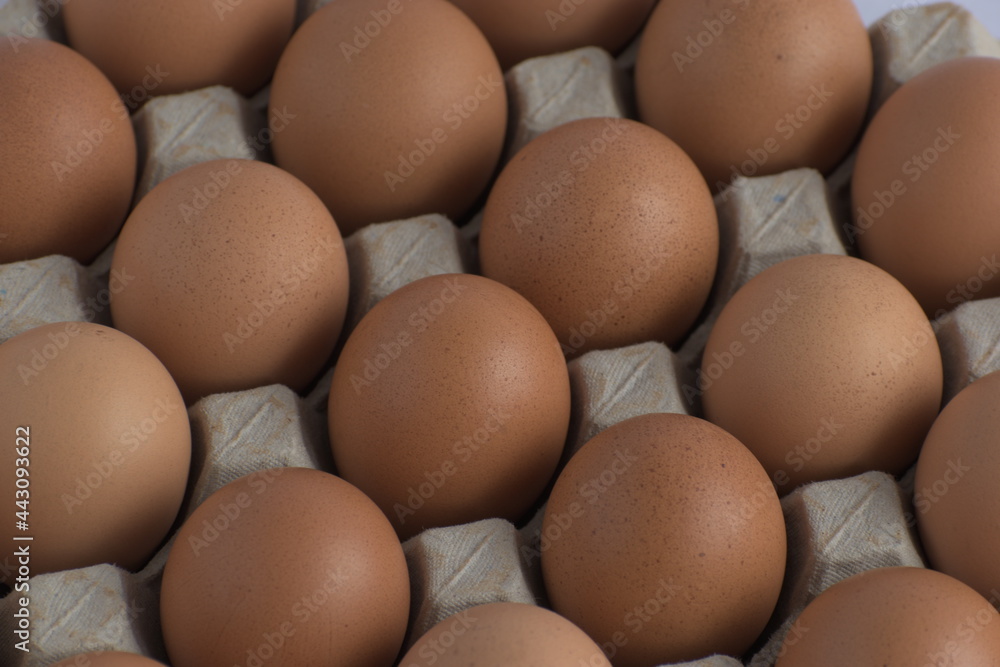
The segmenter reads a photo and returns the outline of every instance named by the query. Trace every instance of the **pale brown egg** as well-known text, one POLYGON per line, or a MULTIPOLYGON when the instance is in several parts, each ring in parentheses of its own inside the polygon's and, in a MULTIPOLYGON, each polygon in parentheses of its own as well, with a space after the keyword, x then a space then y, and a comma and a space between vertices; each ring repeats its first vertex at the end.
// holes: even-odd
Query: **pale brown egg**
POLYGON ((34 328, 7 340, 0 348, 0 427, 10 442, 8 455, 0 457, 0 485, 10 507, 10 520, 4 523, 1 573, 6 584, 14 586, 14 579, 111 562, 133 571, 143 567, 168 534, 184 498, 191 456, 191 428, 180 392, 168 372, 149 350, 125 334, 101 325, 78 322, 60 322, 34 328), (19 570, 19 549, 28 548, 27 566, 19 570), (22 536, 32 536, 32 541, 17 541, 22 536))
POLYGON ((554 334, 538 311, 515 291, 484 277, 463 274, 432 276, 409 284, 386 297, 363 318, 343 347, 334 372, 329 400, 329 427, 334 458, 339 473, 373 499, 404 539, 427 529, 501 516, 515 522, 535 503, 552 476, 564 447, 570 416, 569 374, 554 334))
POLYGON ((932 570, 908 567, 892 567, 869 570, 835 584, 815 598, 797 618, 778 656, 776 667, 834 667, 869 665, 992 667, 1000 658, 1000 616, 989 601, 957 580, 932 570))
POLYGON ((473 19, 486 36, 505 70, 529 58, 567 51, 588 46, 598 46, 612 53, 620 51, 639 30, 657 0, 511 0, 502 3, 492 0, 450 0, 473 19))
POLYGON ((163 575, 160 609, 164 640, 173 667, 211 667, 260 664, 275 667, 390 667, 396 658, 406 630, 409 611, 409 577, 402 547, 382 513, 364 494, 338 477, 314 469, 279 468, 255 472, 233 481, 212 494, 186 520, 173 543, 163 575))
POLYGON ((347 236, 364 225, 441 212, 457 223, 479 197, 493 175, 503 147, 507 120, 507 99, 503 76, 492 49, 475 24, 447 0, 336 0, 314 13, 297 31, 282 56, 272 84, 270 103, 274 153, 277 164, 295 174, 319 194, 347 236))
POLYGON ((346 254, 337 225, 316 195, 297 179, 272 165, 247 160, 217 160, 190 167, 165 180, 140 201, 122 229, 112 260, 112 269, 129 278, 126 287, 111 296, 111 310, 115 326, 141 341, 165 363, 189 403, 207 395, 279 383, 301 392, 320 372, 333 350, 344 320, 348 297, 348 274, 346 254))
POLYGON ((916 469, 913 504, 922 542, 931 565, 936 569, 955 577, 977 590, 980 594, 997 598, 1000 604, 1000 532, 996 520, 1000 513, 1000 491, 996 482, 1000 459, 1000 372, 994 372, 972 383, 951 400, 935 421, 923 445, 916 469))
POLYGON ((838 255, 807 255, 790 259, 768 268, 743 286, 727 303, 712 330, 703 355, 699 381, 706 418, 733 434, 757 456, 782 495, 807 482, 847 477, 875 469, 899 475, 916 460, 922 441, 940 409, 943 386, 942 360, 935 335, 918 303, 897 280, 881 269, 862 260, 838 255))
POLYGON ((719 251, 718 222, 710 191, 694 163, 674 142, 647 126, 625 119, 595 118, 566 123, 540 136, 519 152, 504 169, 489 195, 482 225, 480 251, 483 274, 515 289, 540 310, 555 332, 568 358, 595 349, 607 349, 654 340, 675 345, 691 327, 706 301, 714 279, 719 251))
POLYGON ((908 81, 882 106, 868 127, 860 146, 852 183, 854 223, 844 228, 850 240, 856 240, 862 256, 897 277, 915 296, 929 316, 936 318, 965 301, 1000 296, 1000 227, 997 223, 997 212, 1000 208, 1000 189, 995 187, 993 176, 1000 167, 1000 136, 992 109, 1000 107, 1000 58, 963 58, 939 64, 908 81))
POLYGON ((848 154, 862 127, 870 96, 873 77, 873 57, 868 33, 853 0, 772 0, 765 2, 746 0, 660 0, 644 30, 636 64, 636 94, 641 119, 675 140, 699 166, 713 190, 720 190, 739 176, 767 175, 808 166, 828 173, 848 154))
POLYGON ((543 577, 553 609, 588 632, 616 667, 644 667, 692 660, 719 653, 740 657, 761 633, 775 607, 785 571, 786 537, 783 514, 776 494, 760 464, 740 442, 721 429, 701 419, 679 414, 648 414, 618 423, 595 436, 575 454, 558 478, 546 508, 540 546, 543 577))
POLYGON ((421 667, 432 664, 442 667, 534 667, 543 665, 553 667, 611 667, 600 648, 581 630, 566 619, 551 611, 534 605, 502 602, 475 606, 452 615, 440 622, 420 638, 401 660, 399 667, 421 667))
POLYGON ((251 95, 270 79, 282 50, 292 34, 296 10, 296 0, 170 0, 166 2, 133 2, 126 0, 74 0, 65 2, 62 10, 70 45, 97 65, 110 79, 131 108, 138 108, 149 96, 171 94, 217 85, 228 86, 245 95, 251 95))
POLYGON ((99 651, 92 653, 81 654, 62 660, 51 667, 164 667, 161 663, 141 655, 131 653, 99 651))
POLYGON ((67 255, 85 263, 91 261, 115 237, 129 210, 136 177, 136 140, 127 110, 117 96, 112 85, 98 69, 73 50, 46 39, 22 39, 14 35, 0 39, 0 127, 5 128, 4 140, 0 142, 0 201, 4 202, 0 219, 0 264, 58 254, 67 255))

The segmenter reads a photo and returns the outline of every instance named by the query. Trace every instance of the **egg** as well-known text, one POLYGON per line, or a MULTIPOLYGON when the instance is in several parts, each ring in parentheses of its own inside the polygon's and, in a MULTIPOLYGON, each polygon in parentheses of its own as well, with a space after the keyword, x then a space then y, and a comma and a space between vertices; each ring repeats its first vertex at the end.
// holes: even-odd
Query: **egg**
POLYGON ((635 74, 637 102, 640 118, 676 141, 691 156, 713 188, 721 190, 738 177, 775 174, 795 168, 810 167, 828 173, 848 154, 862 127, 870 97, 873 78, 873 56, 868 34, 853 0, 829 0, 824 2, 727 0, 660 0, 646 25, 638 53, 635 74))
POLYGON ((611 667, 599 647, 581 630, 564 618, 553 612, 535 605, 501 602, 475 606, 447 617, 422 636, 402 658, 399 667, 421 667, 430 663, 443 667, 533 667, 543 665, 554 667, 611 667))
POLYGON ((42 39, 23 39, 12 33, 0 42, 0 125, 8 131, 0 145, 0 198, 4 208, 0 228, 0 264, 60 254, 85 262, 90 262, 115 237, 129 210, 137 172, 136 140, 128 114, 107 78, 81 55, 58 43, 42 39))
POLYGON ((1000 617, 991 603, 964 584, 943 574, 922 568, 890 567, 866 571, 834 584, 813 600, 799 616, 785 640, 775 667, 840 667, 844 665, 961 665, 965 667, 985 667, 996 664, 1000 651, 1000 617))
MULTIPOLYGON (((180 393, 164 366, 142 345, 119 331, 100 325, 81 322, 59 322, 33 328, 0 344, 0 427, 10 440, 9 455, 0 457, 0 487, 10 503, 11 520, 4 522, 4 553, 11 555, 25 545, 30 551, 30 576, 110 562, 131 570, 142 568, 167 536, 184 498, 191 457, 191 429, 180 393), (25 535, 33 539, 22 543, 14 540, 25 535)), ((2 569, 3 580, 11 586, 18 569, 2 569)))
POLYGON ((498 517, 516 521, 535 503, 552 476, 564 448, 570 416, 569 375, 555 336, 539 312, 513 290, 483 277, 463 274, 430 276, 401 287, 377 304, 361 321, 346 342, 334 369, 328 405, 329 431, 337 471, 373 499, 404 539, 430 528, 498 517))
POLYGON ((849 240, 856 241, 862 257, 891 273, 912 292, 929 316, 936 318, 965 301, 1000 296, 1000 265, 996 253, 1000 248, 1000 230, 996 223, 996 212, 1000 207, 1000 195, 991 177, 1000 166, 1000 136, 991 110, 1000 105, 1000 58, 962 58, 940 64, 914 77, 893 94, 872 120, 860 145, 852 183, 853 223, 844 226, 849 240))
POLYGON ((65 3, 62 12, 70 45, 104 71, 131 107, 137 107, 150 96, 172 94, 217 85, 228 86, 247 96, 257 91, 270 79, 282 50, 292 34, 296 10, 296 0, 171 0, 167 2, 131 2, 127 0, 74 0, 65 3))
POLYGON ((1000 465, 1000 373, 995 371, 972 383, 951 400, 935 421, 924 443, 916 468, 913 503, 923 545, 932 566, 964 582, 985 596, 1000 597, 1000 565, 996 556, 1000 551, 1000 534, 995 519, 1000 511, 1000 497, 996 485, 996 472, 1000 465))
POLYGON ((282 56, 274 78, 270 99, 274 155, 278 165, 296 175, 319 194, 347 235, 368 224, 439 212, 457 222, 466 214, 491 180, 503 147, 507 120, 507 96, 501 69, 488 43, 473 22, 447 0, 337 0, 316 11, 297 31, 282 56))
POLYGON ((344 320, 349 292, 346 253, 337 225, 316 195, 297 179, 272 165, 245 160, 215 160, 189 167, 162 182, 140 201, 122 229, 112 260, 112 270, 128 279, 124 288, 111 295, 111 313, 116 327, 141 341, 161 359, 177 382, 188 404, 208 395, 281 383, 301 392, 320 372, 332 353, 344 320))
POLYGON ((719 250, 718 222, 710 191, 694 163, 674 142, 649 127, 626 119, 594 118, 570 122, 545 133, 521 150, 506 166, 489 195, 482 223, 480 250, 483 275, 514 288, 540 310, 558 336, 565 355, 572 357, 594 349, 606 349, 655 340, 675 345, 689 329, 703 308, 714 280, 719 250))
POLYGON ((680 414, 648 414, 623 421, 599 433, 575 454, 559 476, 546 507, 540 543, 542 574, 553 609, 578 625, 597 642, 616 667, 643 667, 693 660, 718 653, 739 656, 749 648, 763 630, 776 605, 785 570, 786 540, 784 517, 776 494, 759 462, 736 438, 704 420, 680 414))
POLYGON ((403 550, 387 520, 365 495, 343 480, 322 471, 301 468, 278 468, 253 472, 222 487, 197 507, 179 530, 164 568, 160 606, 164 641, 173 667, 206 667, 265 664, 269 667, 390 667, 397 656, 406 629, 409 610, 409 579, 403 550))
POLYGON ((80 654, 55 663, 52 667, 164 667, 160 663, 144 656, 131 653, 100 651, 94 653, 80 654))
POLYGON ((733 434, 758 457, 782 495, 807 482, 848 477, 874 469, 899 475, 916 460, 922 442, 940 408, 943 389, 942 361, 935 334, 916 300, 900 283, 883 270, 859 259, 837 255, 806 255, 784 261, 761 272, 740 289, 724 307, 711 332, 703 356, 696 394, 701 395, 706 418, 733 434))
POLYGON ((657 0, 517 0, 500 3, 490 0, 450 0, 473 19, 487 37, 505 70, 526 59, 590 46, 598 46, 612 53, 620 51, 639 30, 657 0))

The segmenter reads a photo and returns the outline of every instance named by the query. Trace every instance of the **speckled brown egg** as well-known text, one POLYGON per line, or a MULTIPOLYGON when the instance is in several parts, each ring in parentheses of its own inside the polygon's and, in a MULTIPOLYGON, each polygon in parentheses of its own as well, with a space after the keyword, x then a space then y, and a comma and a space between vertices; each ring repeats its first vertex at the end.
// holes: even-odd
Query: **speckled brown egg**
POLYGON ((546 508, 540 544, 542 572, 553 609, 586 630, 616 667, 639 667, 689 661, 717 653, 741 656, 761 633, 776 605, 785 570, 786 540, 784 517, 776 494, 760 464, 740 442, 721 429, 701 419, 679 414, 649 414, 627 420, 602 431, 575 454, 558 478, 546 508))
POLYGON ((105 76, 86 59, 65 46, 43 39, 24 39, 7 36, 0 41, 0 127, 6 128, 0 146, 0 264, 59 254, 66 255, 88 263, 114 238, 129 210, 136 177, 136 141, 128 113, 105 76))
POLYGON ((168 372, 149 350, 125 334, 104 326, 82 322, 61 322, 36 327, 9 339, 0 346, 0 427, 9 439, 7 455, 0 457, 0 488, 9 500, 10 518, 4 525, 0 572, 5 583, 13 586, 14 578, 110 563, 135 571, 144 566, 168 534, 184 498, 191 456, 191 431, 181 394, 168 372), (26 569, 19 571, 17 551, 25 545, 31 550, 26 569), (14 541, 22 536, 32 536, 30 543, 14 541))
POLYGON ((996 555, 1000 552, 1000 531, 995 518, 1000 515, 1000 494, 996 482, 1000 459, 1000 372, 994 372, 972 383, 951 400, 935 421, 923 445, 916 469, 913 503, 923 545, 932 566, 966 583, 983 595, 996 597, 1000 603, 1000 564, 996 555))
POLYGON ((476 22, 488 39, 505 70, 529 58, 567 51, 587 46, 598 46, 612 53, 618 53, 638 31, 655 4, 656 0, 516 0, 499 3, 494 0, 450 0, 476 22))
POLYGON ((482 225, 480 249, 483 274, 515 289, 539 309, 556 333, 567 357, 595 349, 608 349, 653 340, 676 344, 695 321, 711 289, 718 259, 719 237, 717 216, 708 187, 695 165, 675 143, 650 127, 626 119, 596 118, 573 121, 543 134, 520 151, 504 169, 488 198, 482 225))
POLYGON ((63 14, 70 45, 101 68, 131 107, 136 108, 152 95, 172 94, 217 85, 228 86, 245 95, 252 95, 270 79, 280 55, 292 33, 296 10, 296 0, 170 0, 166 2, 130 2, 126 0, 74 0, 64 3, 63 14))
POLYGON ((1000 227, 997 223, 1000 195, 992 177, 1000 167, 1000 131, 990 110, 1000 106, 1000 60, 992 58, 963 58, 942 63, 905 83, 881 108, 866 131, 860 146, 852 183, 854 224, 844 226, 849 238, 857 241, 862 257, 882 267, 906 285, 931 317, 937 317, 965 301, 1000 296, 1000 227))
POLYGON ((916 460, 921 444, 940 408, 943 386, 942 360, 935 335, 915 298, 896 280, 882 269, 861 260, 840 255, 805 255, 769 267, 743 286, 724 308, 712 330, 703 357, 699 380, 705 416, 737 437, 759 458, 782 495, 807 482, 847 477, 875 469, 898 475, 916 460))
POLYGON ((829 172, 848 154, 862 127, 871 93, 873 74, 873 57, 868 33, 853 0, 812 1, 788 0, 753 1, 749 0, 660 0, 644 31, 636 63, 636 91, 640 118, 673 139, 693 158, 714 190, 720 190, 739 176, 770 175, 802 166, 829 172))
POLYGON ((496 516, 515 521, 534 504, 556 470, 568 430, 570 399, 568 371, 554 334, 537 310, 514 291, 482 276, 456 275, 431 276, 409 284, 386 297, 363 318, 346 343, 335 367, 329 399, 329 426, 334 458, 340 474, 371 497, 389 518, 401 537, 407 538, 427 528, 460 524, 496 516))
POLYGON ((165 363, 189 403, 207 395, 281 383, 301 392, 321 370, 336 344, 345 316, 348 297, 348 274, 346 254, 337 225, 316 195, 297 179, 272 165, 246 160, 217 160, 189 167, 156 186, 137 206, 123 227, 112 261, 112 269, 129 280, 124 288, 110 297, 114 325, 144 343, 165 363))
POLYGON ((432 664, 442 667, 533 667, 543 665, 554 667, 611 667, 600 648, 581 630, 566 619, 551 611, 534 605, 504 602, 474 606, 445 618, 420 638, 401 660, 400 667, 421 667, 432 664))
POLYGON ((845 665, 884 665, 989 667, 996 664, 1000 655, 1000 616, 989 601, 961 582, 935 571, 910 567, 890 567, 868 570, 835 584, 815 598, 797 618, 778 656, 776 667, 841 667, 845 665))
POLYGON ((260 662, 271 667, 391 667, 401 646, 409 614, 409 577, 402 547, 384 516, 364 494, 335 475, 304 468, 278 468, 253 472, 222 487, 199 505, 180 528, 164 569, 160 605, 164 640, 173 667, 213 667, 260 662))
POLYGON ((446 0, 336 0, 316 12, 299 28, 282 56, 274 78, 270 99, 274 154, 278 165, 296 175, 319 194, 347 235, 365 225, 433 213, 445 214, 456 222, 471 208, 491 179, 502 151, 507 121, 506 88, 498 62, 484 36, 468 17, 446 0))
POLYGON ((93 653, 79 654, 56 663, 53 667, 163 667, 162 663, 153 660, 147 657, 132 653, 99 651, 93 653))

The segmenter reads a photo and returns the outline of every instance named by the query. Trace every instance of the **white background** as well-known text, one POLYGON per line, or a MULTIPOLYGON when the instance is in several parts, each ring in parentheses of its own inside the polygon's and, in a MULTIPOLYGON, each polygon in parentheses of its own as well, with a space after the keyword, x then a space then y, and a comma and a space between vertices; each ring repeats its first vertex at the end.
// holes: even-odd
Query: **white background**
MULTIPOLYGON (((855 0, 866 25, 870 25, 886 14, 895 9, 904 9, 920 5, 930 4, 936 0, 855 0)), ((1000 37, 1000 0, 950 0, 956 4, 966 7, 990 30, 995 37, 1000 37)))

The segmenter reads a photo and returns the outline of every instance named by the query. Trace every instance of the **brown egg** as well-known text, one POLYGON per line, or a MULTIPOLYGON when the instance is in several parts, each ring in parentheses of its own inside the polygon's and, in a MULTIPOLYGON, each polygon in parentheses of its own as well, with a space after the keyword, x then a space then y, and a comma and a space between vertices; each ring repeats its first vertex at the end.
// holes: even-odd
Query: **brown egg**
POLYGON ((57 663, 51 667, 164 667, 160 663, 144 656, 131 653, 98 651, 93 653, 81 654, 65 659, 57 663))
POLYGON ((245 95, 253 94, 270 79, 282 50, 292 34, 296 9, 296 0, 173 0, 167 2, 131 2, 127 0, 73 0, 64 4, 63 15, 70 44, 100 68, 114 84, 131 108, 137 108, 148 96, 171 94, 217 85, 228 86, 245 95))
POLYGON ((989 667, 997 664, 1000 653, 1000 616, 990 602, 957 580, 932 570, 908 567, 892 567, 865 571, 833 585, 812 601, 797 619, 782 648, 775 667, 842 667, 846 665, 879 665, 989 667))
POLYGON ((329 400, 329 426, 334 458, 340 474, 371 497, 389 518, 401 537, 407 538, 426 528, 453 525, 494 517, 516 520, 533 505, 553 475, 564 446, 570 415, 569 373, 551 329, 533 306, 509 288, 482 277, 470 275, 438 275, 418 280, 390 294, 363 318, 346 343, 335 367, 329 400))
POLYGON ((596 118, 570 122, 543 134, 519 152, 505 168, 490 194, 483 219, 480 247, 483 274, 515 289, 539 309, 558 336, 565 354, 571 357, 593 349, 608 349, 656 339, 674 345, 687 332, 703 307, 714 280, 719 248, 718 222, 711 194, 696 166, 678 146, 658 132, 634 121, 596 118))
POLYGON ((25 40, 14 35, 0 39, 0 125, 10 132, 0 144, 0 201, 4 202, 0 221, 0 264, 59 254, 66 255, 88 263, 112 240, 128 213, 135 182, 137 165, 135 137, 128 113, 111 84, 97 68, 71 49, 44 39, 25 40))
POLYGON ((319 194, 347 235, 369 223, 390 221, 439 212, 456 221, 468 211, 491 179, 503 147, 507 118, 506 88, 500 67, 487 41, 469 18, 446 0, 336 0, 316 12, 299 28, 282 56, 275 75, 270 98, 274 153, 277 164, 295 174, 319 194))
POLYGON ((529 58, 571 50, 587 46, 598 46, 612 53, 620 51, 638 31, 655 4, 656 0, 517 0, 502 2, 491 0, 450 0, 476 22, 489 41, 505 70, 529 58))
POLYGON ((994 372, 969 385, 948 404, 935 421, 924 443, 917 466, 914 487, 914 506, 923 544, 932 566, 963 581, 983 595, 1000 599, 1000 531, 995 518, 1000 515, 1000 491, 997 487, 996 472, 1000 467, 1000 372, 994 372))
POLYGON ((321 370, 333 350, 344 320, 348 296, 347 258, 337 225, 316 195, 288 173, 260 161, 216 160, 189 167, 161 183, 140 201, 123 228, 112 259, 112 269, 129 278, 127 287, 111 296, 111 310, 116 327, 140 340, 165 363, 189 403, 207 395, 279 383, 301 391, 321 370))
POLYGON ((10 520, 4 522, 2 562, 8 565, 19 560, 22 547, 29 549, 29 568, 0 567, 4 582, 13 586, 14 578, 111 562, 131 570, 142 568, 160 545, 175 520, 185 493, 191 455, 190 423, 179 391, 163 365, 145 347, 119 331, 91 323, 61 322, 31 329, 0 344, 0 428, 10 439, 9 455, 0 457, 0 486, 11 507, 10 520), (16 525, 15 521, 25 521, 27 528, 16 525), (28 535, 32 541, 14 541, 28 535))
POLYGON ((211 667, 261 664, 270 667, 390 667, 394 662, 406 631, 409 608, 409 578, 403 549, 385 518, 366 496, 342 479, 320 471, 301 468, 279 468, 251 473, 219 489, 192 513, 176 535, 163 575, 160 609, 165 644, 173 667, 211 667))
POLYGON ((869 100, 873 76, 873 58, 868 32, 852 0, 827 0, 823 2, 727 0, 660 0, 644 31, 636 63, 637 100, 641 119, 675 140, 700 167, 711 187, 720 190, 739 176, 770 175, 802 166, 828 172, 848 154, 862 126, 869 100))
POLYGON ((401 660, 400 667, 421 667, 432 664, 442 667, 534 667, 543 665, 553 667, 611 667, 600 648, 580 629, 558 614, 534 605, 502 602, 475 606, 448 617, 436 625, 418 640, 401 660))
POLYGON ((854 224, 844 228, 851 241, 856 239, 862 256, 897 277, 915 296, 929 316, 936 318, 965 301, 1000 296, 1000 259, 1000 229, 995 216, 1000 207, 1000 193, 992 178, 1000 166, 1000 137, 992 110, 1000 106, 1000 60, 992 58, 963 58, 942 63, 905 83, 880 109, 866 131, 859 150, 852 185, 854 224))
POLYGON ((540 550, 544 581, 554 610, 575 623, 597 641, 616 667, 643 667, 692 660, 717 653, 740 656, 762 632, 777 602, 785 570, 786 538, 784 520, 778 498, 759 463, 741 443, 720 428, 697 418, 676 414, 649 414, 627 420, 602 431, 575 454, 558 478, 545 511, 540 550))
POLYGON ((863 260, 837 255, 806 255, 787 260, 765 270, 740 289, 723 310, 710 335, 703 357, 699 381, 706 418, 738 437, 759 459, 782 495, 807 482, 847 477, 875 469, 899 475, 916 460, 920 446, 939 410, 943 389, 942 361, 934 332, 915 299, 889 274, 863 260))

